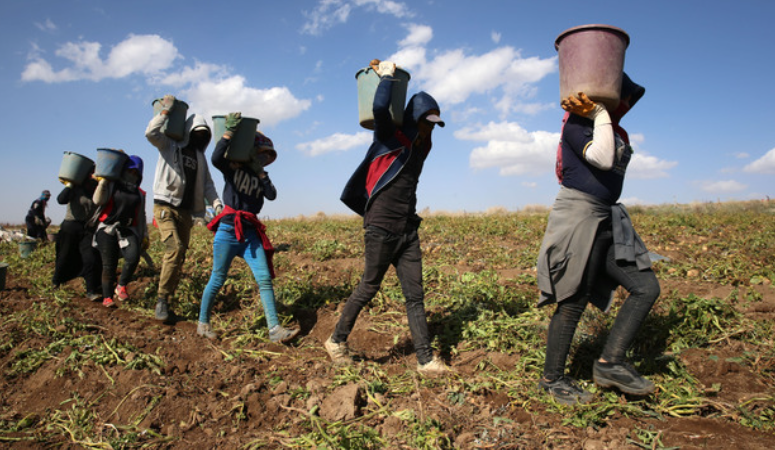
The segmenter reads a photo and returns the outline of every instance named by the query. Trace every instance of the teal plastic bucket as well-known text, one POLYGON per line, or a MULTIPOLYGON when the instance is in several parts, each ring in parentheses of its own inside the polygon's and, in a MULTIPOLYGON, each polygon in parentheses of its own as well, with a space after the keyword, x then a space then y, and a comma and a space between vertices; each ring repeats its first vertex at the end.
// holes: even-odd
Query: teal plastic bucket
POLYGON ((20 257, 25 259, 29 257, 37 247, 37 241, 33 240, 25 240, 19 242, 19 247, 20 257))
POLYGON ((60 167, 59 174, 58 176, 60 180, 70 182, 74 184, 82 184, 90 174, 96 165, 93 160, 77 153, 69 152, 65 151, 60 167))
POLYGON ((254 118, 242 117, 238 127, 231 139, 230 145, 225 157, 231 161, 238 162, 250 162, 255 142, 256 132, 259 120, 254 118))
POLYGON ((95 176, 104 178, 115 181, 121 179, 122 173, 125 165, 128 160, 128 156, 123 152, 114 149, 104 148, 97 149, 97 154, 95 172, 95 176))
POLYGON ((619 105, 624 66, 625 52, 629 44, 629 37, 625 31, 616 27, 598 24, 592 24, 571 28, 561 33, 555 41, 555 48, 558 52, 560 79, 560 99, 575 96, 580 92, 584 92, 594 101, 603 103, 610 112, 614 111, 619 105))
POLYGON ((223 136, 225 132, 225 122, 226 116, 222 115, 216 115, 212 116, 213 128, 213 140, 217 143, 223 136))
POLYGON ((4 290, 6 285, 7 273, 8 267, 10 266, 6 263, 2 262, 0 262, 0 290, 4 290))
MULTIPOLYGON (((170 138, 176 141, 181 141, 185 138, 186 126, 186 122, 188 111, 188 104, 180 100, 176 99, 172 110, 168 115, 168 122, 163 126, 161 131, 170 138)), ((161 99, 157 99, 152 102, 155 116, 162 111, 161 99)))
MULTIPOLYGON (((373 101, 380 78, 372 68, 369 67, 364 69, 359 70, 356 74, 358 93, 358 102, 359 122, 362 127, 370 130, 374 130, 373 101)), ((396 68, 393 78, 394 85, 392 91, 390 108, 390 112, 393 122, 398 126, 403 125, 403 117, 410 77, 409 73, 402 69, 396 68)))

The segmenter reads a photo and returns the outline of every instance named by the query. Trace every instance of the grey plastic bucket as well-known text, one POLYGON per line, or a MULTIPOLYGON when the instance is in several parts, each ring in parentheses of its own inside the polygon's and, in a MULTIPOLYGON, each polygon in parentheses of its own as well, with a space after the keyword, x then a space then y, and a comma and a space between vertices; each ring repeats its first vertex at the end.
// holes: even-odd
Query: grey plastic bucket
POLYGON ((212 115, 213 129, 213 140, 217 143, 223 136, 225 132, 225 122, 226 116, 222 115, 212 115))
POLYGON ((231 161, 238 162, 249 162, 255 145, 256 131, 259 123, 259 119, 246 117, 242 117, 238 127, 231 139, 230 145, 225 157, 231 161))
POLYGON ((7 274, 8 268, 9 267, 8 263, 2 262, 0 262, 0 290, 4 290, 6 285, 7 274))
MULTIPOLYGON (((356 74, 358 93, 358 104, 359 122, 362 127, 370 130, 374 130, 373 101, 380 78, 372 68, 369 67, 359 70, 356 74)), ((409 73, 402 69, 396 68, 393 78, 393 86, 391 95, 390 112, 393 122, 400 127, 403 123, 403 117, 407 94, 408 87, 408 83, 411 77, 409 73)))
POLYGON ((598 24, 592 24, 574 27, 564 31, 555 39, 555 48, 558 52, 559 58, 560 86, 560 99, 566 98, 571 95, 575 96, 580 92, 584 92, 594 101, 603 103, 609 111, 615 110, 619 105, 626 47, 629 45, 629 37, 624 30, 613 26, 598 24))
POLYGON ((33 252, 37 247, 37 241, 33 240, 24 240, 19 242, 19 247, 20 257, 24 259, 28 258, 33 252))
POLYGON ((125 165, 129 157, 125 153, 118 150, 106 148, 97 148, 97 154, 95 172, 95 176, 104 178, 115 181, 121 179, 122 173, 125 165))
POLYGON ((94 161, 82 155, 72 152, 65 151, 60 167, 58 178, 61 180, 66 181, 76 184, 82 184, 95 167, 94 161))
MULTIPOLYGON (((188 104, 176 98, 173 109, 169 112, 167 123, 163 126, 161 131, 170 138, 176 141, 182 141, 185 137, 187 113, 188 113, 188 104)), ((152 102, 155 116, 162 111, 161 99, 157 99, 152 102)))

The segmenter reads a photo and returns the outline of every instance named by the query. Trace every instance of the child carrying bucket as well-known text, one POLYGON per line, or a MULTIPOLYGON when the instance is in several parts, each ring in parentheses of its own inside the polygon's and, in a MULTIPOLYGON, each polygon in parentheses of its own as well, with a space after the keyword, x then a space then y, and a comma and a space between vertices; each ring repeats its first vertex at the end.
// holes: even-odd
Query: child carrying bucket
POLYGON ((132 155, 124 163, 120 178, 116 177, 107 178, 100 175, 99 167, 95 176, 99 181, 92 200, 99 208, 98 223, 93 243, 99 249, 102 259, 102 284, 103 306, 114 308, 116 304, 113 299, 114 293, 117 301, 128 300, 127 285, 131 280, 137 267, 142 251, 142 243, 147 237, 145 206, 145 192, 139 187, 142 181, 143 163, 142 158, 132 155), (120 257, 124 258, 121 274, 116 287, 118 261, 120 257))
POLYGON ((213 270, 202 297, 197 334, 213 340, 218 337, 210 326, 210 313, 216 296, 226 280, 231 263, 236 256, 243 258, 251 269, 258 285, 260 296, 269 330, 269 338, 271 342, 286 343, 299 333, 299 329, 287 329, 281 325, 276 311, 273 284, 274 271, 272 261, 274 250, 265 232, 266 227, 257 217, 263 207, 264 199, 275 200, 277 191, 264 168, 273 162, 277 155, 271 140, 255 129, 256 120, 251 123, 251 130, 255 135, 251 148, 251 157, 249 162, 236 162, 226 158, 226 154, 235 143, 233 138, 241 125, 241 113, 231 113, 226 118, 224 135, 217 144, 212 157, 213 166, 223 173, 225 184, 222 197, 225 209, 208 224, 208 228, 215 233, 213 245, 213 270))

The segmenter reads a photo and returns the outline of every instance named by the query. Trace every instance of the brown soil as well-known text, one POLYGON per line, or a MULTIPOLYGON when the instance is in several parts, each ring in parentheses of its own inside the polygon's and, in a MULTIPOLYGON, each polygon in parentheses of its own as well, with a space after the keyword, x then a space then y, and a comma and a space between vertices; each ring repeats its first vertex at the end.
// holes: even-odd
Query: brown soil
MULTIPOLYGON (((313 406, 329 404, 326 416, 346 418, 354 404, 336 404, 331 398, 356 396, 355 413, 374 407, 374 401, 389 402, 392 411, 410 410, 420 417, 431 418, 441 422, 457 448, 541 448, 596 449, 640 448, 627 439, 634 428, 658 431, 663 446, 687 449, 770 449, 775 447, 775 435, 741 426, 731 419, 702 417, 657 419, 634 419, 616 414, 600 429, 581 429, 563 424, 564 416, 553 412, 529 413, 518 404, 512 404, 505 392, 482 387, 462 402, 451 404, 442 383, 427 387, 418 382, 408 328, 398 337, 380 331, 380 320, 406 321, 400 313, 388 319, 363 313, 350 340, 351 347, 360 351, 364 360, 378 362, 388 374, 408 374, 408 383, 415 385, 406 395, 368 398, 354 388, 339 393, 334 379, 338 370, 331 366, 321 344, 332 331, 338 317, 335 304, 313 311, 293 311, 302 329, 302 337, 289 347, 263 342, 248 348, 264 354, 262 358, 226 358, 225 354, 234 353, 228 333, 221 341, 212 342, 195 336, 195 324, 186 321, 167 326, 154 321, 149 311, 110 310, 76 295, 70 302, 72 318, 93 326, 86 331, 135 346, 143 352, 159 355, 166 364, 160 376, 149 371, 87 365, 82 375, 57 376, 56 372, 73 349, 67 348, 28 376, 6 377, 6 370, 18 351, 46 346, 46 340, 31 333, 11 351, 0 353, 1 420, 14 421, 31 415, 40 419, 55 409, 68 410, 63 402, 76 397, 93 406, 96 417, 95 434, 110 437, 118 427, 140 421, 137 427, 175 438, 168 442, 145 436, 151 447, 186 449, 238 448, 263 442, 265 448, 279 448, 296 434, 307 433, 308 412, 313 406), (294 395, 301 387, 311 394, 306 398, 294 395), (494 426, 493 417, 510 419, 494 426)), ((685 351, 680 357, 717 402, 733 404, 773 395, 773 387, 743 366, 731 361, 745 350, 743 343, 729 341, 728 345, 685 351)), ((505 371, 513 367, 519 356, 478 350, 457 355, 450 362, 463 378, 474 373, 483 360, 505 371)), ((0 314, 7 315, 48 299, 28 297, 28 288, 9 277, 5 291, 0 292, 0 314)), ((391 438, 401 434, 404 424, 395 416, 376 415, 363 421, 380 433, 393 448, 412 448, 391 438)), ((295 261, 322 275, 348 281, 352 270, 359 271, 360 260, 340 260, 337 267, 311 261, 295 261)), ((764 300, 745 312, 766 321, 775 317, 775 300, 770 289, 763 289, 764 300)), ((3 442, 10 448, 80 447, 58 435, 53 442, 3 442)), ((693 293, 726 297, 726 287, 693 285, 693 293)), ((150 280, 140 279, 130 287, 130 294, 138 292, 150 280)), ((686 288, 678 282, 665 282, 662 291, 686 288)), ((20 332, 25 324, 19 324, 12 332, 20 332)), ((532 411, 543 411, 541 406, 532 405, 532 411)))

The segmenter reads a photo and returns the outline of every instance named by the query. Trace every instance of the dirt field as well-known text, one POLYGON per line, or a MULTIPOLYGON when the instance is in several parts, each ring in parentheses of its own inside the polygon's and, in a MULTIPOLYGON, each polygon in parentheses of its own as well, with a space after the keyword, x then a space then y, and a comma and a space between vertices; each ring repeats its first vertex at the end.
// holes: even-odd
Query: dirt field
MULTIPOLYGON (((85 299, 80 279, 55 292, 45 284, 52 267, 52 248, 39 249, 27 263, 13 256, 14 247, 3 245, 4 259, 11 263, 6 288, 0 294, 0 313, 2 317, 0 357, 0 441, 5 448, 371 448, 497 448, 618 449, 622 448, 741 449, 775 449, 773 426, 773 360, 771 335, 752 336, 753 324, 769 324, 775 319, 775 292, 769 282, 741 287, 730 283, 667 276, 668 268, 681 268, 682 252, 647 237, 647 244, 673 259, 660 275, 663 297, 722 299, 733 307, 748 328, 672 354, 662 373, 647 373, 661 388, 650 400, 631 399, 609 392, 589 408, 558 406, 535 388, 538 361, 528 374, 513 373, 526 364, 527 353, 485 345, 467 345, 465 333, 440 351, 457 373, 442 379, 422 379, 414 370, 416 363, 400 303, 378 297, 374 308, 364 311, 349 342, 363 360, 353 368, 332 367, 322 347, 338 319, 337 311, 357 278, 362 260, 355 254, 322 258, 281 234, 288 247, 278 255, 278 292, 287 293, 292 281, 309 284, 308 297, 332 295, 331 300, 280 304, 280 314, 302 329, 301 337, 288 347, 266 341, 263 321, 253 308, 222 302, 214 323, 223 338, 212 342, 195 336, 195 315, 190 313, 171 324, 161 324, 152 318, 154 274, 142 266, 129 290, 132 300, 113 311, 85 299), (693 379, 694 391, 685 405, 669 403, 684 382, 666 367, 678 363, 693 379), (31 263, 30 273, 19 275, 13 266, 31 263)), ((502 289, 535 289, 527 281, 531 268, 512 268, 505 264, 493 273, 502 289)), ((429 302, 429 318, 435 335, 451 328, 451 307, 429 302)), ((481 273, 477 255, 445 264, 441 274, 481 273)), ((208 273, 208 261, 204 255, 190 274, 192 283, 208 273)), ((591 380, 591 362, 573 361, 580 379, 591 380)), ((423 236, 425 255, 434 255, 435 233, 423 236)), ((226 298, 241 297, 237 283, 223 291, 226 298)), ((257 304, 257 290, 246 295, 251 305, 257 304)), ((441 296, 428 281, 429 297, 441 296)), ((509 244, 511 255, 518 250, 516 240, 509 244)), ((356 236, 352 252, 361 244, 356 236)), ((238 263, 231 271, 245 271, 238 263)), ((360 233, 357 227, 345 239, 360 233)), ((756 333, 773 329, 764 325, 756 333)))

